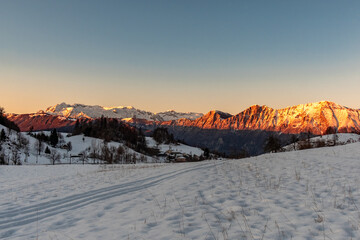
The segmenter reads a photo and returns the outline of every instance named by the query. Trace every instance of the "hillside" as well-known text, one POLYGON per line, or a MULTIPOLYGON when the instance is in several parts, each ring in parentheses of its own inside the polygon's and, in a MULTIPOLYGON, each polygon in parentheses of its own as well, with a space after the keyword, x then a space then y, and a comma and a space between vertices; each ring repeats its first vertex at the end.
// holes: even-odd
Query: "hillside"
MULTIPOLYGON (((2 148, 0 151, 0 155, 4 154, 6 164, 14 165, 15 164, 27 165, 40 164, 52 164, 50 159, 50 154, 45 153, 46 148, 49 148, 50 152, 59 154, 59 158, 54 164, 75 163, 87 163, 104 163, 101 157, 101 152, 100 152, 105 145, 102 139, 93 138, 82 135, 71 136, 64 133, 57 133, 60 137, 59 142, 56 147, 52 147, 48 142, 42 142, 41 147, 37 147, 39 142, 36 138, 25 133, 18 133, 14 131, 10 131, 6 128, 0 125, 0 132, 3 128, 6 133, 7 137, 6 141, 0 143, 2 148), (91 154, 95 149, 99 155, 94 159, 91 154), (64 147, 70 142, 71 144, 71 149, 69 150, 64 147), (85 157, 79 157, 79 154, 83 154, 85 157), (18 142, 22 142, 21 146, 18 142), (76 157, 69 158, 74 155, 76 157), (41 149, 39 154, 38 149, 41 149)), ((110 142, 106 144, 107 149, 118 149, 120 146, 123 150, 121 159, 135 158, 140 162, 156 162, 157 160, 149 156, 139 153, 119 142, 110 142)), ((44 134, 49 136, 50 132, 44 132, 44 134)))
MULTIPOLYGON (((0 141, 0 164, 7 164, 11 165, 18 164, 24 165, 45 164, 51 164, 50 155, 44 152, 48 147, 51 153, 55 152, 59 154, 59 158, 54 164, 80 163, 81 164, 105 163, 109 163, 102 155, 107 154, 114 154, 114 158, 111 163, 133 163, 134 158, 137 163, 163 162, 165 159, 140 153, 131 148, 126 144, 122 142, 110 141, 106 144, 102 139, 91 137, 87 137, 82 134, 74 136, 63 133, 58 133, 59 137, 59 142, 56 147, 52 147, 49 142, 43 141, 41 147, 38 147, 39 142, 34 135, 43 133, 48 137, 51 133, 46 131, 32 134, 17 132, 0 125, 0 133, 3 129, 7 137, 5 141, 0 141), (66 148, 70 142, 71 149, 66 148), (121 152, 117 152, 120 147, 121 152), (39 154, 39 148, 41 149, 39 154)), ((157 145, 151 137, 146 137, 146 142, 148 147, 154 147, 159 148, 161 154, 169 149, 186 154, 195 155, 199 156, 204 153, 201 149, 181 144, 163 144, 157 145)))
POLYGON ((329 147, 336 145, 344 145, 353 143, 358 142, 360 142, 360 136, 359 134, 347 133, 340 133, 336 134, 332 134, 314 137, 295 142, 289 145, 283 147, 283 150, 287 151, 302 150, 302 149, 315 148, 329 147))
POLYGON ((22 166, 16 167, 12 166, 2 167, 0 177, 0 238, 5 240, 36 239, 182 239, 354 239, 360 239, 359 218, 360 195, 359 178, 360 167, 359 163, 360 143, 354 143, 343 146, 264 155, 247 159, 177 164, 117 165, 98 166, 94 165, 22 166))

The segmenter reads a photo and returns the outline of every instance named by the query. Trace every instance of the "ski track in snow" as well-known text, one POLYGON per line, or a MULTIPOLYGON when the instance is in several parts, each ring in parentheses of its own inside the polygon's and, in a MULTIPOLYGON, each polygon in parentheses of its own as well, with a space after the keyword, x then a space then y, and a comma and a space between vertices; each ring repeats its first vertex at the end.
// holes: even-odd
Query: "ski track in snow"
POLYGON ((15 208, 0 212, 0 227, 1 231, 14 227, 18 227, 41 220, 45 218, 83 207, 88 205, 94 203, 117 196, 120 196, 132 192, 143 190, 156 185, 168 179, 170 179, 186 173, 212 167, 217 164, 211 163, 205 163, 197 167, 192 166, 184 169, 178 170, 148 178, 99 189, 83 193, 70 196, 64 198, 20 208, 15 208))
POLYGON ((0 239, 12 240, 29 239, 47 240, 52 239, 103 239, 107 240, 124 239, 154 239, 158 240, 179 239, 231 239, 256 240, 275 239, 279 240, 292 239, 319 239, 360 239, 360 189, 358 185, 360 181, 360 142, 342 146, 263 155, 246 159, 177 164, 118 166, 95 170, 95 166, 67 166, 51 167, 36 166, 0 168, 0 186, 4 186, 4 194, 0 196, 0 239), (12 174, 24 174, 24 180, 18 179, 14 186, 9 185, 17 178, 12 174), (32 180, 31 172, 39 171, 38 179, 32 180), (60 171, 51 177, 51 171, 60 171), (28 186, 29 191, 24 191, 24 186, 28 186))

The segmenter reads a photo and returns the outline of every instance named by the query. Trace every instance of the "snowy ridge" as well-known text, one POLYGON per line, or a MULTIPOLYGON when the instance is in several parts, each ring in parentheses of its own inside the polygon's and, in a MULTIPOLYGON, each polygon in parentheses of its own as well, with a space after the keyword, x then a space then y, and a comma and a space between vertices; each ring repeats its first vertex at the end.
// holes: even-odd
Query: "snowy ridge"
POLYGON ((54 106, 49 107, 44 111, 40 111, 37 113, 42 113, 44 112, 48 114, 66 117, 67 118, 98 118, 102 116, 110 118, 120 118, 124 119, 135 118, 156 121, 166 121, 180 119, 180 118, 195 119, 204 115, 200 113, 186 113, 176 112, 173 110, 158 113, 154 113, 137 109, 131 106, 123 107, 124 106, 112 107, 103 107, 98 105, 92 106, 80 104, 76 104, 70 105, 65 103, 61 103, 54 106))
POLYGON ((200 113, 180 113, 172 110, 158 113, 153 113, 136 109, 132 107, 111 107, 91 106, 79 104, 70 105, 65 103, 59 104, 49 108, 44 111, 40 111, 36 114, 7 114, 8 118, 18 124, 22 131, 26 131, 32 126, 37 130, 51 129, 60 127, 69 128, 75 123, 69 120, 80 118, 84 119, 93 118, 98 118, 102 116, 113 118, 120 118, 127 122, 135 124, 156 125, 184 127, 195 127, 203 129, 236 130, 255 130, 274 131, 286 133, 305 133, 309 131, 314 134, 321 135, 335 132, 348 133, 360 133, 360 110, 345 107, 332 102, 324 101, 320 102, 305 104, 279 109, 275 109, 265 106, 253 105, 237 115, 233 115, 219 111, 211 111, 204 115, 200 113))
POLYGON ((169 121, 179 119, 185 118, 183 119, 189 119, 193 120, 198 118, 204 115, 202 113, 186 112, 188 113, 177 112, 173 110, 168 110, 168 111, 156 113, 155 115, 159 116, 162 120, 160 121, 169 121))
POLYGON ((303 104, 282 109, 275 109, 265 106, 254 105, 242 112, 234 116, 223 118, 217 111, 212 111, 202 117, 195 120, 183 119, 165 122, 161 125, 187 126, 207 129, 223 129, 246 130, 257 130, 276 131, 286 133, 300 133, 309 131, 314 134, 322 134, 334 132, 351 133, 356 133, 360 132, 360 110, 344 107, 332 102, 324 101, 315 103, 303 104))

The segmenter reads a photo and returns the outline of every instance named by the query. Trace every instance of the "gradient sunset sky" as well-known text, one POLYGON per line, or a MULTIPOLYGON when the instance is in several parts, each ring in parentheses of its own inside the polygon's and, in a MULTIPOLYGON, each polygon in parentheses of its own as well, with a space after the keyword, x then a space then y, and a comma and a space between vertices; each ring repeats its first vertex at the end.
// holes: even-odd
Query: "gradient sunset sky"
POLYGON ((324 100, 333 101, 349 107, 360 108, 360 1, 303 0, 299 1, 286 0, 280 1, 219 1, 169 0, 159 1, 141 0, 119 1, 63 0, 59 1, 41 0, 1 0, 0 8, 0 104, 7 112, 22 113, 34 112, 61 102, 108 106, 130 106, 155 112, 168 110, 206 112, 212 109, 217 109, 235 114, 254 104, 265 105, 276 108, 324 100))

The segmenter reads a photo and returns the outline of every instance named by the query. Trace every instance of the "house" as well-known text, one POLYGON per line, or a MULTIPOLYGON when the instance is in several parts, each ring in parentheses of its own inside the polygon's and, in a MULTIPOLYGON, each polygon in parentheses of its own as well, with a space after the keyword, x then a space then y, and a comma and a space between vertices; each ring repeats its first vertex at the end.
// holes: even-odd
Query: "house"
POLYGON ((167 157, 167 161, 172 162, 186 162, 188 157, 187 154, 185 154, 183 153, 170 150, 169 150, 164 153, 167 157))

